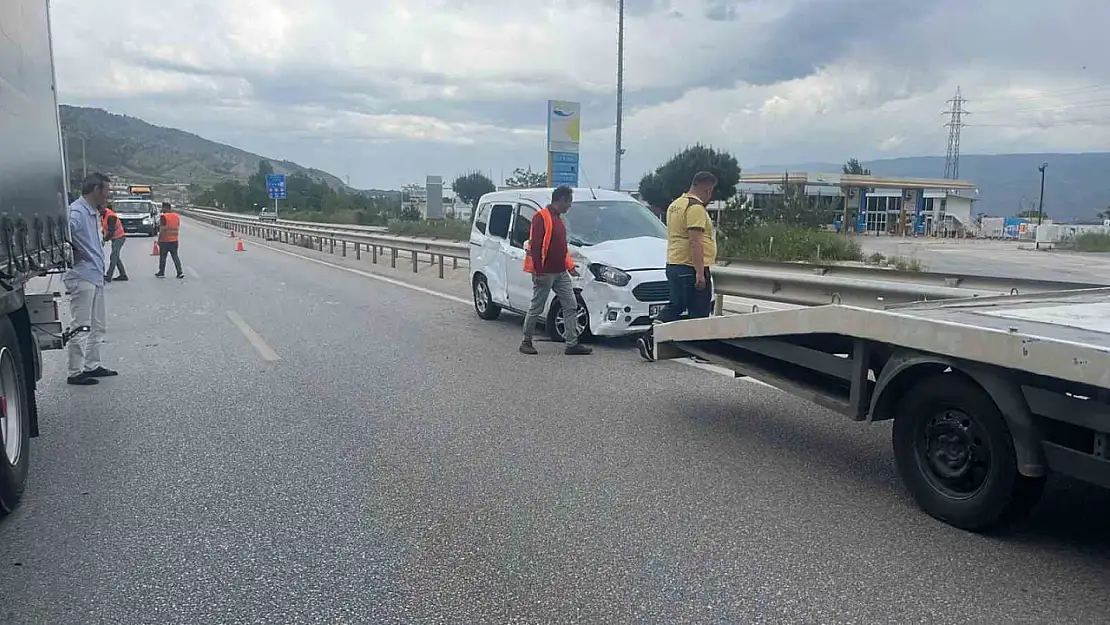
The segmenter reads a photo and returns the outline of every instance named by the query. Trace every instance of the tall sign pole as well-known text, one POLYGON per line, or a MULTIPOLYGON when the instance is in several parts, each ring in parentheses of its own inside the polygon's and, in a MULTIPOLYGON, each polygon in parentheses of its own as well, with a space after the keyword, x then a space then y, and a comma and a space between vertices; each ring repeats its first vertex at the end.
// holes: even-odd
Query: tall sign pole
POLYGON ((624 14, 625 0, 618 0, 618 34, 617 57, 617 82, 616 105, 615 154, 613 191, 620 191, 621 179, 621 163, 623 154, 622 141, 623 95, 624 36, 624 14))

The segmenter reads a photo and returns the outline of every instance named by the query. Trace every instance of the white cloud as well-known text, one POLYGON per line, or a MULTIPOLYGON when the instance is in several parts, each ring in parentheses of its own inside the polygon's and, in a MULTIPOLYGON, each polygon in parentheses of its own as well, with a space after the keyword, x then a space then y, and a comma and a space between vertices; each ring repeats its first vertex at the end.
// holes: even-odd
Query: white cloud
MULTIPOLYGON (((614 0, 405 0, 358 2, 351 0, 206 0, 160 5, 129 0, 54 0, 52 9, 62 101, 104 107, 259 152, 350 175, 357 186, 395 186, 433 172, 449 176, 473 168, 495 172, 521 165, 542 166, 544 100, 574 98, 584 102, 583 166, 594 184, 608 184, 612 168, 616 21, 614 0)), ((680 148, 700 140, 731 150, 747 165, 944 153, 944 103, 960 85, 972 111, 963 144, 965 152, 1105 149, 1110 143, 1110 67, 1105 64, 1102 25, 1110 21, 1110 4, 1100 0, 1062 0, 1049 4, 1023 0, 645 0, 628 2, 624 183, 628 185, 680 148)))

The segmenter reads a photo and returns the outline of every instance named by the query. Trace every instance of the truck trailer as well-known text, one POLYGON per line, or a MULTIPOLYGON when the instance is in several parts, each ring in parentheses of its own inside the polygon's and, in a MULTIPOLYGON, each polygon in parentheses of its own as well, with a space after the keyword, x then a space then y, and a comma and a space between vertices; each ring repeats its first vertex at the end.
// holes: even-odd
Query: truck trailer
POLYGON ((28 281, 72 266, 72 252, 69 244, 67 188, 47 0, 0 0, 0 83, 0 288, 0 447, 0 517, 12 511, 21 499, 29 473, 29 440, 40 433, 36 393, 42 370, 41 350, 61 348, 69 336, 62 331, 58 306, 58 293, 28 293, 28 281))
POLYGON ((736 377, 750 377, 837 411, 856 421, 892 421, 892 440, 896 467, 910 495, 925 512, 956 527, 978 532, 997 528, 1026 514, 1038 500, 1049 472, 1056 472, 1110 489, 1110 287, 1015 295, 967 297, 928 302, 910 302, 877 308, 836 303, 678 321, 657 326, 654 333, 656 360, 696 356, 733 372, 736 377))

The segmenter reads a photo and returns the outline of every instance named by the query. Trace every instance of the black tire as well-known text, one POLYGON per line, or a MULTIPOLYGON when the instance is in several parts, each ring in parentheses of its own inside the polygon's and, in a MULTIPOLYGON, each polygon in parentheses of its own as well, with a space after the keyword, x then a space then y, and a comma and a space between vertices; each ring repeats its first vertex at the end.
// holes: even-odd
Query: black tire
MULTIPOLYGON (((557 297, 552 303, 545 322, 545 327, 550 339, 554 342, 565 342, 565 331, 559 328, 560 323, 557 323, 557 318, 561 310, 561 305, 557 297)), ((579 316, 584 317, 584 321, 581 325, 579 336, 579 342, 587 342, 593 338, 592 334, 590 330, 588 311, 583 300, 576 294, 579 316)))
POLYGON ((472 287, 474 306, 477 314, 481 319, 488 320, 496 320, 502 311, 501 307, 492 301, 492 294, 489 289, 486 279, 483 275, 479 274, 475 276, 472 287))
POLYGON ((24 375, 24 363, 14 327, 6 316, 0 316, 0 394, 4 399, 2 408, 6 409, 0 422, 0 518, 11 512, 18 506, 26 485, 30 458, 30 404, 27 397, 28 391, 24 375), (17 444, 10 448, 8 435, 13 435, 12 441, 17 444), (15 457, 13 462, 9 456, 13 448, 15 457))
POLYGON ((1018 473, 1014 442, 1004 417, 989 395, 971 380, 960 374, 936 374, 918 382, 902 398, 894 421, 892 436, 895 460, 901 477, 917 504, 931 516, 961 529, 978 532, 995 529, 1027 514, 1039 499, 1045 478, 1029 478, 1018 473))

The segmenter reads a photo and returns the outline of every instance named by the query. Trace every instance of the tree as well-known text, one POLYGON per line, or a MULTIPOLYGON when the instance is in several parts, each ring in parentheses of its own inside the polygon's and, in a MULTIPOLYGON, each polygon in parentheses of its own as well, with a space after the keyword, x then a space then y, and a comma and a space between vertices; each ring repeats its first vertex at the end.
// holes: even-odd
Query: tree
POLYGON ((855 158, 851 158, 842 166, 842 173, 846 175, 850 175, 871 176, 871 170, 863 167, 861 163, 855 158))
POLYGON ((505 181, 505 186, 516 189, 541 188, 547 187, 547 173, 533 172, 530 166, 527 170, 520 168, 514 169, 511 175, 505 181))
POLYGON ((492 192, 496 190, 494 183, 486 176, 477 172, 471 172, 460 176, 453 182, 452 187, 458 198, 476 208, 479 200, 482 195, 492 192))
POLYGON ((718 180, 713 199, 727 201, 736 194, 736 186, 739 182, 741 170, 735 158, 727 152, 697 144, 678 153, 654 171, 644 176, 640 181, 639 190, 642 199, 653 207, 666 207, 675 199, 688 190, 694 175, 700 171, 708 171, 714 174, 718 180))
POLYGON ((422 217, 419 209, 413 205, 407 205, 400 211, 400 219, 403 221, 420 221, 422 217))

